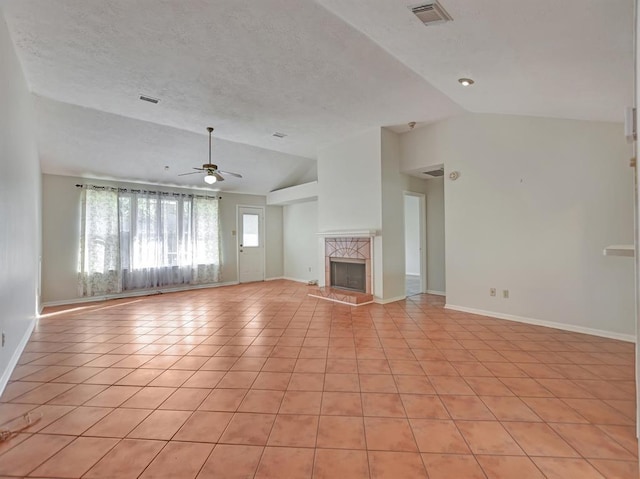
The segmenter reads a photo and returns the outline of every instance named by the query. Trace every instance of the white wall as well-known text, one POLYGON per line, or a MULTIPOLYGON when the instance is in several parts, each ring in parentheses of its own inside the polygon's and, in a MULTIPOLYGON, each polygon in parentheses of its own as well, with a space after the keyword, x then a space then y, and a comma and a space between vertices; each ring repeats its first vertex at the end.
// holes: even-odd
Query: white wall
POLYGON ((317 201, 312 201, 283 206, 284 275, 288 279, 306 282, 319 279, 319 273, 316 252, 318 226, 318 220, 317 213, 318 205, 317 201))
MULTIPOLYGON (((482 114, 468 114, 402 135, 412 146, 437 133, 437 145, 429 147, 428 161, 433 164, 444 163, 447 176, 452 170, 461 173, 457 181, 445 180, 446 290, 448 305, 505 316, 557 323, 569 328, 623 335, 635 335, 633 262, 625 258, 603 257, 602 250, 606 245, 631 243, 633 239, 633 172, 627 165, 632 151, 625 142, 621 124, 482 114), (510 299, 489 296, 490 287, 510 290, 510 299)), ((405 164, 413 168, 415 164, 408 160, 405 164)))
POLYGON ((382 241, 383 293, 381 297, 383 301, 403 299, 406 294, 405 277, 404 198, 404 193, 408 188, 410 180, 408 176, 400 173, 400 136, 389 130, 382 128, 381 133, 381 160, 382 182, 382 241))
POLYGON ((425 181, 426 185, 427 247, 427 289, 429 292, 442 294, 446 292, 445 279, 445 216, 444 193, 444 178, 437 178, 425 181))
POLYGON ((380 229, 382 225, 381 205, 382 201, 381 182, 381 129, 377 128, 356 135, 323 149, 318 152, 318 227, 320 232, 342 230, 380 229))
MULTIPOLYGON (((354 230, 380 230, 382 226, 381 155, 381 128, 375 128, 352 136, 318 151, 317 165, 318 179, 318 232, 354 230)), ((373 262, 373 295, 382 298, 382 245, 380 235, 373 238, 374 257, 373 262)), ((317 238, 317 266, 319 274, 319 285, 324 286, 324 239, 317 238)))
MULTIPOLYGON (((85 183, 101 185, 112 185, 131 188, 141 188, 140 184, 52 175, 43 175, 43 241, 42 300, 48 303, 78 299, 77 282, 77 269, 80 222, 80 190, 73 185, 80 183, 85 183)), ((265 206, 265 197, 261 196, 221 193, 220 211, 222 276, 222 282, 237 282, 237 257, 238 253, 236 231, 236 205, 265 206)), ((283 276, 282 261, 282 206, 268 206, 266 210, 265 220, 266 268, 265 274, 266 278, 283 276)), ((148 186, 151 190, 185 192, 190 190, 166 187, 148 186)), ((203 190, 193 190, 192 193, 203 194, 203 190)))
POLYGON ((11 41, 4 19, 0 13, 0 303, 2 310, 0 317, 0 328, 5 333, 6 344, 0 351, 0 395, 34 324, 39 305, 39 262, 41 251, 41 230, 40 226, 41 200, 40 166, 34 134, 34 115, 32 107, 32 99, 11 41))
MULTIPOLYGON (((318 155, 318 232, 347 230, 375 230, 380 233, 374 238, 373 277, 373 293, 377 301, 385 302, 405 298, 404 191, 424 193, 426 188, 425 181, 400 173, 401 144, 399 135, 383 127, 355 135, 320 151, 318 155)), ((318 267, 320 273, 324 268, 324 239, 319 239, 318 244, 318 267)), ((323 285, 322 273, 319 284, 323 285)))
POLYGON ((266 242, 265 259, 265 279, 276 278, 280 278, 284 275, 283 262, 283 206, 266 206, 265 227, 266 242))
POLYGON ((404 172, 420 172, 434 169, 442 164, 447 155, 448 149, 448 139, 445 138, 448 131, 447 122, 441 121, 422 128, 405 133, 401 135, 401 156, 400 169, 404 172))
MULTIPOLYGON (((635 232, 634 244, 636 253, 634 258, 636 285, 635 296, 636 312, 636 405, 637 409, 636 420, 636 437, 640 437, 640 401, 637 400, 640 396, 640 342, 638 338, 640 331, 640 256, 638 253, 640 249, 638 226, 640 223, 640 195, 638 189, 638 167, 634 169, 636 177, 635 188, 635 232)), ((640 75, 638 75, 638 70, 640 66, 640 22, 639 1, 635 0, 634 3, 635 20, 634 29, 635 42, 634 49, 635 54, 634 63, 635 80, 634 89, 634 105, 636 109, 636 124, 638 124, 638 100, 640 93, 640 75)), ((638 149, 638 144, 637 140, 633 144, 633 155, 637 159, 638 149)), ((640 452, 640 443, 639 445, 639 454, 640 452)))
POLYGON ((420 201, 419 197, 407 195, 404 200, 405 232, 405 270, 407 275, 420 275, 420 225, 419 221, 420 207, 420 201))

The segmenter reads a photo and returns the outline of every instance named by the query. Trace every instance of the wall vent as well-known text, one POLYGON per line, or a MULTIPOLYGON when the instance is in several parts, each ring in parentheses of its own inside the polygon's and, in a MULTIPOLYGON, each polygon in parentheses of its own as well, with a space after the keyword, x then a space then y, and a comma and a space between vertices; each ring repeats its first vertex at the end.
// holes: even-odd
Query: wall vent
POLYGON ((408 7, 425 25, 431 25, 443 23, 454 20, 437 1, 432 1, 430 2, 408 7))
POLYGON ((434 170, 426 171, 422 173, 424 174, 433 177, 440 177, 444 176, 444 168, 441 167, 441 168, 434 170))
POLYGON ((144 95, 140 95, 139 98, 140 100, 156 104, 159 102, 159 99, 154 98, 149 96, 144 95))

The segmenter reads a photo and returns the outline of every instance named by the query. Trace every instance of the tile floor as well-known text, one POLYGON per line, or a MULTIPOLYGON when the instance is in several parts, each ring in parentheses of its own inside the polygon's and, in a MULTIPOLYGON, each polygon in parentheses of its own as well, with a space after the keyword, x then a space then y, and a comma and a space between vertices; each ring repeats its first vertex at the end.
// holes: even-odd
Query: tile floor
POLYGON ((263 283, 59 308, 41 319, 0 402, 0 424, 31 410, 43 415, 41 421, 8 442, 0 443, 0 476, 52 478, 428 478, 433 479, 472 478, 638 478, 637 443, 635 438, 634 349, 632 344, 443 310, 443 298, 421 294, 403 302, 354 308, 307 297, 307 286, 284 281, 263 283))

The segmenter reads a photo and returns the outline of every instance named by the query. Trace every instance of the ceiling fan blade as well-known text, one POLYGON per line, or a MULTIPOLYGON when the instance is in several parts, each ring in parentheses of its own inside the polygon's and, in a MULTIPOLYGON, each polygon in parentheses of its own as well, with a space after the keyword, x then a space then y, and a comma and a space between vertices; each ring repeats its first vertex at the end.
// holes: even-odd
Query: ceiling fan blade
POLYGON ((236 173, 220 170, 218 170, 218 172, 226 175, 230 175, 239 178, 243 178, 242 175, 236 173))
POLYGON ((199 171, 195 171, 193 172, 185 173, 177 175, 178 176, 183 176, 195 174, 202 173, 199 171))
POLYGON ((213 174, 216 178, 218 182, 223 181, 225 180, 223 176, 221 176, 219 171, 214 171, 213 174))
POLYGON ((202 168, 193 167, 192 169, 200 171, 206 171, 204 170, 206 169, 202 168))

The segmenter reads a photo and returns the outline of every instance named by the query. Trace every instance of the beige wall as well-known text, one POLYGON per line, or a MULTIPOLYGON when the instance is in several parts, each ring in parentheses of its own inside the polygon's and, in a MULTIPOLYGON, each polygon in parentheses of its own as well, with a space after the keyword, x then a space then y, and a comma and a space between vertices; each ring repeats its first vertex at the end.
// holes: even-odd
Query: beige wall
MULTIPOLYGON (((141 184, 136 184, 43 174, 43 279, 42 283, 43 301, 47 303, 73 300, 78 298, 77 285, 77 269, 80 220, 80 190, 73 185, 80 183, 86 183, 102 185, 112 185, 133 188, 140 188, 141 184)), ((234 233, 236 229, 237 205, 265 206, 265 197, 261 196, 221 193, 220 211, 222 275, 222 283, 237 282, 237 242, 234 233)), ((265 222, 265 261, 266 265, 265 276, 269 278, 283 276, 282 263, 282 207, 269 205, 266 209, 265 222)), ((203 194, 203 190, 188 190, 168 187, 146 186, 152 190, 188 192, 203 194)))
POLYGON ((427 225, 426 229, 427 241, 427 290, 432 293, 441 294, 446 292, 445 255, 445 216, 444 193, 444 178, 426 180, 426 207, 427 225))

